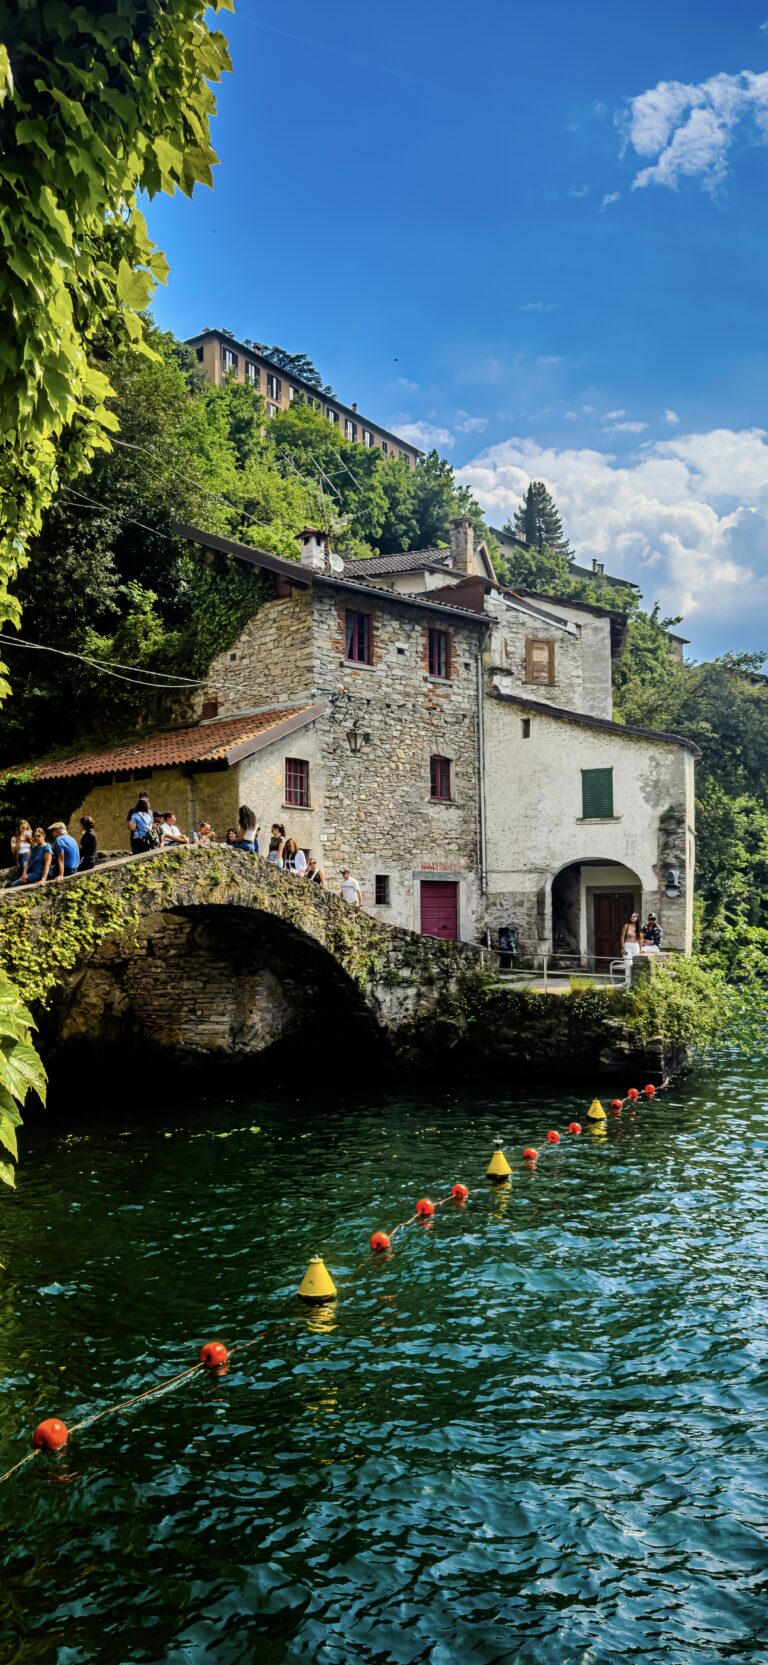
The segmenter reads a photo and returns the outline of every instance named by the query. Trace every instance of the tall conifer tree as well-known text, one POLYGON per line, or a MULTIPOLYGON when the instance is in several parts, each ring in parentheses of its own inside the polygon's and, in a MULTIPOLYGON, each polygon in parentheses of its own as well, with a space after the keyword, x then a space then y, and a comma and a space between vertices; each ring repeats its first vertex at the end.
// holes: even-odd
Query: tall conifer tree
POLYGON ((562 519, 552 496, 542 481, 534 481, 529 484, 522 504, 515 513, 514 524, 507 523, 505 529, 525 538, 529 547, 541 550, 546 547, 570 560, 574 556, 564 532, 562 519))

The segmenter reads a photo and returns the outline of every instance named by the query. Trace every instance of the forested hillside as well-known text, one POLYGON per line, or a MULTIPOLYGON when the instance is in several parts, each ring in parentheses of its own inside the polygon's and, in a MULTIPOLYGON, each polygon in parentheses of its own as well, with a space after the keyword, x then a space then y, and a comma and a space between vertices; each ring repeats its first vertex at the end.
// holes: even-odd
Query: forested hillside
POLYGON ((140 669, 132 681, 109 676, 78 659, 59 658, 30 649, 10 648, 13 696, 0 713, 0 762, 18 763, 84 736, 117 734, 163 717, 163 700, 150 673, 166 672, 193 677, 236 636, 259 598, 259 574, 197 549, 169 535, 172 522, 182 520, 297 560, 296 534, 308 523, 325 525, 336 549, 358 556, 447 541, 451 517, 466 513, 486 536, 481 511, 469 494, 456 486, 451 466, 432 451, 416 468, 345 440, 318 412, 300 403, 267 423, 261 398, 248 386, 231 382, 218 390, 205 384, 190 351, 170 335, 151 330, 154 360, 123 354, 108 364, 119 425, 112 452, 98 457, 90 473, 59 491, 16 587, 23 610, 22 638, 70 653, 140 669))

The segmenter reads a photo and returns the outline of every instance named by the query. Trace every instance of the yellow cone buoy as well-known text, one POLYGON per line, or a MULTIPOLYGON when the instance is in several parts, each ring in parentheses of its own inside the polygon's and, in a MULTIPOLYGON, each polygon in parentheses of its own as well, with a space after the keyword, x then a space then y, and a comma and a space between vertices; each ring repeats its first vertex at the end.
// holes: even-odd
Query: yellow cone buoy
POLYGON ((594 1137, 607 1138, 607 1121, 595 1121, 590 1126, 588 1132, 594 1137))
POLYGON ((298 1290, 298 1295, 307 1302, 320 1303, 332 1300, 337 1294, 336 1287, 321 1257, 315 1256, 311 1260, 298 1290))
POLYGON ((499 1138, 494 1143, 495 1147, 487 1169, 487 1176, 496 1183, 507 1181, 511 1174, 512 1170, 502 1150, 502 1142, 499 1138))
POLYGON ((590 1105, 587 1114, 588 1119, 595 1121, 601 1121, 606 1120, 606 1113, 602 1105, 599 1100, 595 1099, 590 1105))

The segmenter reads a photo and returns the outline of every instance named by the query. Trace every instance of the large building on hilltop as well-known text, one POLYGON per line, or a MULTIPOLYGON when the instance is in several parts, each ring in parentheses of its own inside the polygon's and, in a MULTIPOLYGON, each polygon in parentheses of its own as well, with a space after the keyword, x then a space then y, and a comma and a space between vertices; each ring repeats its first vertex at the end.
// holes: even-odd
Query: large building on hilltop
POLYGON ((323 394, 318 388, 272 363, 257 344, 238 341, 226 331, 207 329, 187 339, 207 380, 218 387, 231 376, 237 381, 249 383, 264 399, 267 416, 271 418, 297 401, 306 403, 322 413, 346 440, 359 443, 368 448, 380 448, 385 455, 403 460, 414 467, 421 454, 418 448, 371 419, 360 415, 357 404, 346 405, 333 395, 323 394))
POLYGON ((102 847, 125 847, 125 816, 140 787, 147 788, 154 809, 172 809, 187 829, 206 817, 222 835, 244 801, 256 809, 264 837, 275 820, 317 857, 334 889, 345 866, 362 884, 365 907, 381 918, 422 932, 477 941, 511 924, 527 953, 557 952, 605 962, 618 953, 621 926, 634 908, 659 914, 666 948, 690 951, 694 852, 693 745, 679 736, 623 726, 612 719, 611 665, 624 646, 626 616, 612 609, 525 595, 502 587, 468 520, 453 523, 450 546, 347 562, 330 551, 324 533, 307 527, 296 563, 190 528, 179 528, 190 540, 253 565, 272 589, 234 643, 210 665, 204 685, 178 709, 178 726, 144 739, 35 767, 36 776, 82 783, 81 812, 95 817, 102 847))

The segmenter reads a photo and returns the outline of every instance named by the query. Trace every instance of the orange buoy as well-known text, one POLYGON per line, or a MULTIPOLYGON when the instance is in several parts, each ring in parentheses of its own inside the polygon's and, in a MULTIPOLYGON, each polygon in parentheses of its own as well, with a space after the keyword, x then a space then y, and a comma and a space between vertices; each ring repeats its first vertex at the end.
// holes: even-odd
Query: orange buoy
POLYGON ((547 1143, 554 1145, 560 1143, 560 1134, 555 1130, 550 1130, 546 1136, 547 1143))
POLYGON ((461 1183, 457 1183, 452 1186, 451 1195, 454 1201, 462 1203, 467 1200, 469 1193, 468 1187, 461 1183))
POLYGON ((375 1252, 381 1252, 388 1251, 391 1246, 390 1238, 385 1232, 377 1231, 372 1234, 370 1241, 371 1250, 375 1252))
POLYGON ((631 1087, 628 1091, 626 1096, 628 1101, 635 1102, 639 1099, 639 1091, 631 1087))
POLYGON ((432 1217, 435 1212, 435 1207, 431 1200, 427 1198, 420 1198, 417 1203, 415 1212, 417 1216, 424 1218, 432 1217))
POLYGON ((33 1435, 33 1444, 42 1450, 56 1451, 64 1447, 68 1439, 68 1431, 66 1426, 60 1419, 50 1418, 40 1422, 33 1435))
POLYGON ((199 1356, 200 1362, 209 1367, 222 1366, 226 1364, 229 1356, 227 1348, 221 1342, 208 1342, 201 1348, 199 1356))
POLYGON ((538 1153, 536 1149, 532 1147, 526 1147, 523 1152, 523 1160, 531 1162, 536 1162, 538 1153))
POLYGON ((647 1084, 643 1090, 644 1095, 647 1099, 651 1099, 655 1097, 656 1089, 653 1084, 647 1084))
POLYGON ((620 1111, 623 1105, 623 1101, 615 1098, 611 1101, 610 1108, 615 1111, 620 1111))
POLYGON ((576 1121, 572 1121, 568 1126, 567 1130, 569 1134, 576 1135, 581 1134, 582 1130, 581 1124, 576 1121))

